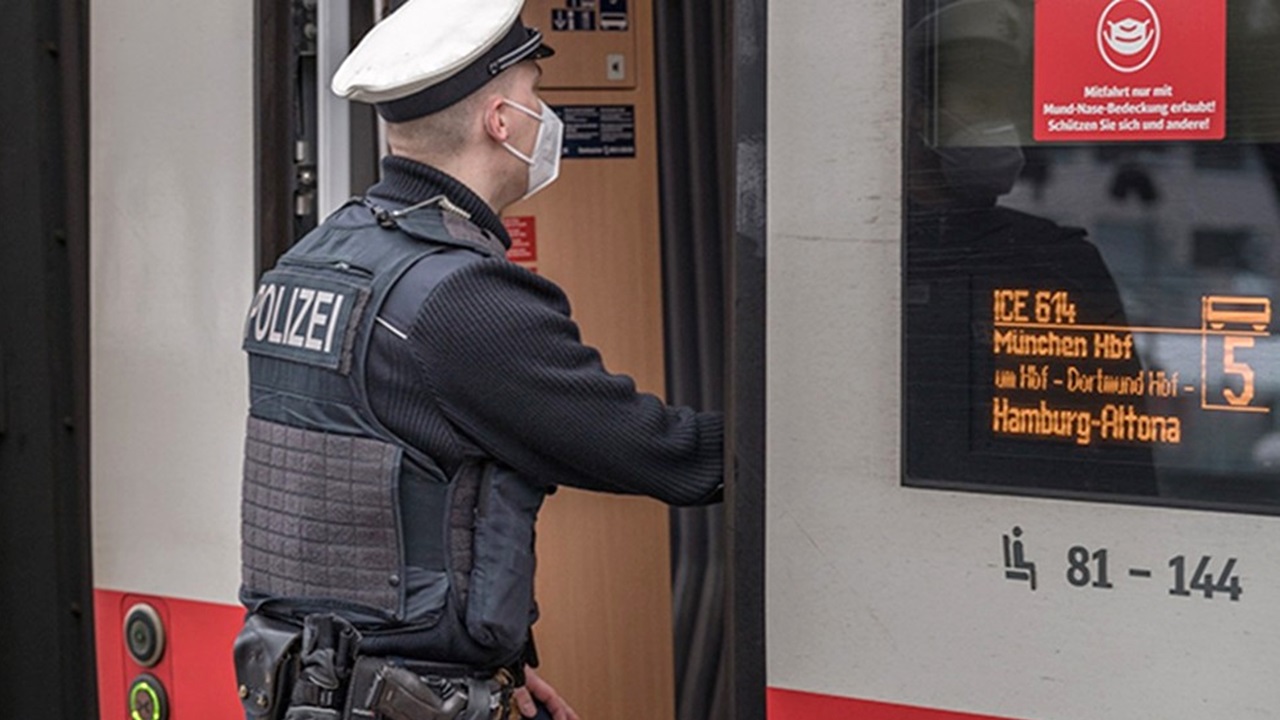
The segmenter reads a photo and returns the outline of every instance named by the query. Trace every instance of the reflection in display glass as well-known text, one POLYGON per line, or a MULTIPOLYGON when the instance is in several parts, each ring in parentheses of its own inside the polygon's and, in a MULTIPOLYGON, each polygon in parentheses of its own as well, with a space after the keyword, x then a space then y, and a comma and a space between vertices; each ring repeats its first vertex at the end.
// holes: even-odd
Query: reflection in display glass
POLYGON ((1274 512, 1280 510, 1280 346, 1273 302, 1280 287, 1280 35, 1280 0, 1088 0, 966 0, 906 4, 904 236, 904 483, 1274 512))

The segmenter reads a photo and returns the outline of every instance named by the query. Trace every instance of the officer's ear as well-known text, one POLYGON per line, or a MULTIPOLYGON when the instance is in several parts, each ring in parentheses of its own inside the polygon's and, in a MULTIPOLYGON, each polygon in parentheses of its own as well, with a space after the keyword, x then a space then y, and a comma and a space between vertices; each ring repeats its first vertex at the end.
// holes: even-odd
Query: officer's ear
POLYGON ((489 138, 500 144, 509 142, 511 130, 510 124, 512 119, 510 109, 506 104, 502 96, 495 94, 486 99, 482 105, 482 120, 484 129, 489 138))

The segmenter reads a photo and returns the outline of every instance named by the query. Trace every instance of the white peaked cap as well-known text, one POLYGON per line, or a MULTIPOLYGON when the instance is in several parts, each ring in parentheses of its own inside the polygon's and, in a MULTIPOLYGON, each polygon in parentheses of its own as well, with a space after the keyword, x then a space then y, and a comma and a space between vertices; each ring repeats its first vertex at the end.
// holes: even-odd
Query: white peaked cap
POLYGON ((396 123, 440 111, 473 93, 499 73, 523 60, 547 57, 555 51, 543 44, 541 32, 525 27, 519 19, 524 0, 410 0, 371 29, 335 72, 331 86, 334 93, 348 99, 375 104, 383 118, 396 123))

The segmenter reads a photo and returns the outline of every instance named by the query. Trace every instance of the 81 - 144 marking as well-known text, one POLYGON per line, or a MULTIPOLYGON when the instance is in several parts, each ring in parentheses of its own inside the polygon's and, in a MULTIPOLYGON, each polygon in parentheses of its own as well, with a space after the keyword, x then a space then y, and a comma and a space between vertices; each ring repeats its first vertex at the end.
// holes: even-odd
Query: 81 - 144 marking
MULTIPOLYGON (((1219 570, 1212 556, 1202 555, 1188 576, 1189 566, 1185 555, 1176 555, 1169 560, 1168 565, 1172 573, 1171 586, 1167 593, 1174 596, 1189 597, 1198 591, 1206 600, 1224 595, 1234 602, 1239 600, 1243 592, 1239 576, 1235 571, 1237 558, 1228 558, 1219 570)), ((1104 548, 1093 551, 1079 545, 1071 547, 1067 554, 1068 567, 1065 577, 1071 586, 1110 589, 1115 586, 1110 579, 1108 565, 1108 550, 1104 548)), ((1151 570, 1140 568, 1130 568, 1128 573, 1132 578, 1151 578, 1151 570)))

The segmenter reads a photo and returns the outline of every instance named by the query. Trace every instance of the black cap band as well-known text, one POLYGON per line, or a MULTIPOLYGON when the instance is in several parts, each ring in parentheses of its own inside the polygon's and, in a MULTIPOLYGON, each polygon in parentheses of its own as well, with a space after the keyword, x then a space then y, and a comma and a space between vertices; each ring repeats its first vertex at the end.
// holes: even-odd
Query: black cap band
POLYGON ((526 28, 518 17, 513 26, 495 46, 463 69, 445 80, 408 96, 374 105, 380 116, 388 122, 405 122, 438 112, 455 104, 478 90, 503 71, 524 60, 548 57, 555 53, 552 48, 542 43, 542 35, 537 29, 526 28))

